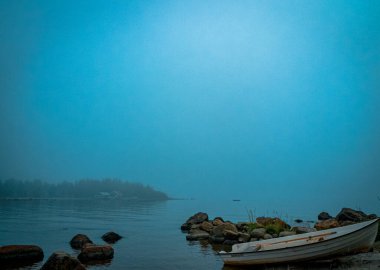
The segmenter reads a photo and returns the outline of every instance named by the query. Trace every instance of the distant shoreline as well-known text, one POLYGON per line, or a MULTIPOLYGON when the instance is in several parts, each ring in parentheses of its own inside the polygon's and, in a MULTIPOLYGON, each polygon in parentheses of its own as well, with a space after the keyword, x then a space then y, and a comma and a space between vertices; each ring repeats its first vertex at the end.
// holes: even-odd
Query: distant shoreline
POLYGON ((121 200, 152 201, 162 201, 166 200, 170 197, 163 192, 156 190, 150 186, 139 183, 134 183, 117 179, 106 179, 100 180, 90 179, 86 179, 70 182, 53 183, 39 180, 27 181, 12 179, 7 180, 0 180, 0 199, 29 200, 60 200, 64 199, 89 200, 121 200))
POLYGON ((161 201, 174 200, 170 198, 159 199, 155 199, 137 198, 94 198, 88 197, 90 198, 66 197, 46 197, 42 198, 36 197, 19 197, 11 198, 13 197, 5 198, 1 198, 0 196, 0 201, 24 201, 33 200, 35 201, 40 200, 49 201, 47 200, 54 201, 67 201, 71 200, 80 201, 161 201))

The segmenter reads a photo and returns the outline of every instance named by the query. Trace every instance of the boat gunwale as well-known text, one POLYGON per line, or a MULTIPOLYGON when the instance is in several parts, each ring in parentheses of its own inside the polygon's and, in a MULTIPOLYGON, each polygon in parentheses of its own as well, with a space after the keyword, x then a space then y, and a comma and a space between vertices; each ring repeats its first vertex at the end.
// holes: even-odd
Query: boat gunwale
MULTIPOLYGON (((274 249, 257 251, 235 252, 226 252, 224 253, 218 252, 218 255, 222 256, 231 256, 235 257, 235 255, 243 254, 260 253, 272 252, 276 252, 280 250, 291 249, 307 246, 315 245, 328 242, 334 240, 353 234, 363 230, 376 223, 379 222, 380 218, 376 218, 371 222, 363 227, 359 229, 340 235, 333 238, 328 239, 318 242, 309 243, 296 246, 292 246, 274 249)), ((336 227, 338 228, 342 228, 346 226, 341 226, 343 227, 336 227)), ((322 229, 321 232, 323 231, 322 229)), ((256 241, 259 242, 261 241, 256 241)))

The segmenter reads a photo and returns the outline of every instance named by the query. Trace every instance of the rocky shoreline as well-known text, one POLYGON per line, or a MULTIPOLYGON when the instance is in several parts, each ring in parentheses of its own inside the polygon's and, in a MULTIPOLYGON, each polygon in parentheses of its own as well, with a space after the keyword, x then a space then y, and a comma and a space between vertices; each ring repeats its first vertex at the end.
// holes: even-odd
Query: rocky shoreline
MULTIPOLYGON (((95 245, 90 238, 83 234, 78 234, 73 237, 69 243, 72 249, 81 252, 76 256, 60 251, 53 252, 51 255, 42 267, 41 270, 56 270, 60 269, 75 270, 81 270, 86 269, 85 265, 110 263, 114 255, 114 248, 110 245, 121 239, 123 237, 114 232, 108 232, 103 235, 102 238, 108 245, 95 245)), ((43 249, 34 245, 9 245, 7 246, 0 246, 0 265, 10 269, 32 265, 42 261, 44 257, 43 249)))
MULTIPOLYGON (((210 219, 207 213, 199 212, 190 217, 182 224, 181 229, 186 235, 187 241, 197 241, 199 240, 206 241, 211 244, 222 244, 228 247, 234 244, 286 236, 305 233, 320 230, 338 227, 377 218, 376 214, 366 214, 361 211, 354 210, 350 208, 343 208, 334 218, 326 212, 321 212, 318 216, 318 220, 313 227, 299 226, 291 226, 284 221, 277 217, 257 217, 255 221, 243 222, 234 223, 230 221, 226 221, 221 217, 217 217, 210 219)), ((302 220, 296 220, 295 222, 302 223, 302 220)), ((380 240, 379 233, 376 240, 380 240)))

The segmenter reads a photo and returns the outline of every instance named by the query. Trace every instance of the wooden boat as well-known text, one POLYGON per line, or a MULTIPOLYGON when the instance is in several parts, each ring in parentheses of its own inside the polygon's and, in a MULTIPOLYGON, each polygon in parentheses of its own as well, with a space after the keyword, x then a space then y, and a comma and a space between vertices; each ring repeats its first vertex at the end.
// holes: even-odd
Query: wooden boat
POLYGON ((378 229, 378 219, 341 227, 314 232, 264 240, 232 245, 232 252, 219 252, 219 254, 226 265, 247 265, 270 264, 293 262, 314 260, 323 258, 356 253, 368 251, 372 246, 375 240, 378 229))

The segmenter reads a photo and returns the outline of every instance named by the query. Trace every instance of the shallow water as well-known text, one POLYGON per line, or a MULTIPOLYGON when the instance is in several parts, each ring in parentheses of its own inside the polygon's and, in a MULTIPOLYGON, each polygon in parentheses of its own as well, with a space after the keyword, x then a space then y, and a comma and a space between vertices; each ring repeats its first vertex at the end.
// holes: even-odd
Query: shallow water
MULTIPOLYGON (((191 215, 201 210, 207 212, 212 217, 221 216, 234 222, 247 221, 249 216, 247 212, 249 203, 227 201, 217 203, 213 202, 190 200, 172 200, 160 202, 145 202, 109 200, 0 200, 0 245, 19 244, 36 244, 44 249, 45 261, 53 251, 63 250, 71 254, 78 254, 69 246, 69 241, 75 234, 80 233, 88 235, 94 243, 103 244, 102 235, 109 231, 114 231, 125 237, 114 245, 115 255, 111 262, 101 265, 90 265, 88 269, 216 269, 238 269, 231 267, 223 267, 223 263, 217 255, 218 247, 212 247, 205 243, 185 241, 185 235, 179 229, 181 224, 191 215)), ((290 223, 292 219, 301 217, 287 214, 282 217, 290 223)), ((22 269, 40 269, 42 262, 22 269)), ((267 212, 257 213, 253 211, 255 215, 274 214, 267 210, 263 210, 267 212)), ((281 212, 276 214, 281 216, 281 212)))

